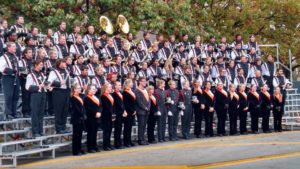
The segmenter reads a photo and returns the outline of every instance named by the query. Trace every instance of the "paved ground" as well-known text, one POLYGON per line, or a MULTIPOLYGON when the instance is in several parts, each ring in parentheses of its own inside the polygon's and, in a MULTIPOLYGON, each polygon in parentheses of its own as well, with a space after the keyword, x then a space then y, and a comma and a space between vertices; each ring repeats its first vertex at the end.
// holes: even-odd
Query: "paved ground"
POLYGON ((242 169, 262 168, 283 169, 299 169, 300 161, 300 131, 289 132, 253 135, 225 137, 219 137, 199 139, 194 139, 186 141, 169 142, 161 144, 157 144, 148 146, 142 146, 126 149, 108 152, 101 152, 93 154, 89 154, 79 157, 67 156, 58 158, 51 160, 46 160, 19 165, 20 168, 40 169, 79 168, 106 168, 108 167, 112 169, 117 168, 124 168, 137 169, 141 168, 174 169, 180 168, 187 169, 209 168, 242 169))

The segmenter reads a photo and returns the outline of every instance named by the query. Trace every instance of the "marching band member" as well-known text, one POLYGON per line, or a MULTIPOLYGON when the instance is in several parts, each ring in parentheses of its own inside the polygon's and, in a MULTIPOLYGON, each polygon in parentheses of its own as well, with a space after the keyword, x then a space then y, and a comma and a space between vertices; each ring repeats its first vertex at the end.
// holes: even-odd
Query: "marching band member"
POLYGON ((234 83, 236 87, 241 84, 245 84, 246 85, 247 84, 247 80, 244 76, 244 70, 242 68, 238 68, 240 69, 237 69, 237 75, 235 79, 234 78, 234 83))
POLYGON ((178 105, 179 97, 179 92, 176 88, 176 84, 175 81, 171 80, 168 82, 169 88, 170 89, 166 90, 166 103, 168 114, 168 125, 169 137, 170 141, 173 141, 178 140, 177 133, 177 129, 179 117, 178 105))
POLYGON ((147 72, 149 78, 150 84, 155 85, 156 81, 156 79, 158 76, 159 64, 159 60, 156 58, 157 59, 153 58, 151 62, 153 63, 148 67, 147 72))
POLYGON ((250 77, 254 78, 252 77, 255 77, 255 74, 257 70, 262 71, 262 62, 260 57, 259 57, 255 59, 252 66, 250 72, 251 70, 250 77))
POLYGON ((144 61, 147 61, 147 51, 146 53, 144 49, 143 51, 143 47, 141 43, 139 43, 136 50, 132 53, 132 58, 133 56, 136 65, 137 65, 144 61))
POLYGON ((128 58, 130 54, 130 44, 127 40, 123 40, 122 43, 122 47, 120 51, 119 49, 119 52, 122 58, 122 60, 124 60, 128 58))
POLYGON ((49 77, 48 75, 48 80, 53 88, 52 94, 53 104, 53 111, 55 115, 55 127, 56 131, 58 134, 67 133, 66 127, 67 117, 69 105, 69 101, 70 97, 69 98, 70 90, 70 75, 66 68, 66 61, 65 59, 61 59, 57 61, 56 65, 56 69, 50 72, 49 77))
POLYGON ((100 30, 99 36, 100 34, 100 38, 98 39, 100 39, 101 49, 104 48, 107 44, 107 34, 103 29, 101 32, 100 30))
POLYGON ((76 42, 76 37, 81 34, 79 34, 81 30, 80 26, 76 25, 73 27, 73 32, 72 33, 68 35, 67 41, 70 47, 71 44, 75 44, 76 42))
POLYGON ((106 82, 106 78, 104 74, 103 67, 99 66, 95 69, 96 76, 95 74, 95 77, 92 78, 92 83, 95 87, 96 85, 97 91, 97 95, 101 94, 100 93, 101 88, 106 82))
POLYGON ((96 92, 97 91, 95 86, 93 85, 89 85, 86 91, 86 96, 84 99, 84 105, 86 112, 87 118, 86 122, 87 132, 87 149, 89 153, 92 153, 99 152, 99 150, 97 146, 97 136, 98 124, 102 115, 102 105, 100 102, 99 98, 95 96, 96 92))
POLYGON ((125 76, 129 74, 127 73, 131 71, 134 73, 138 72, 136 71, 136 67, 133 65, 135 65, 135 61, 133 57, 129 57, 127 60, 127 62, 124 66, 123 64, 123 72, 125 76))
POLYGON ((94 26, 90 25, 88 25, 87 30, 87 31, 84 36, 83 39, 84 44, 89 47, 92 47, 93 45, 93 41, 98 38, 96 37, 95 33, 95 29, 94 26))
POLYGON ((274 131, 277 132, 282 132, 282 128, 281 124, 282 120, 282 117, 284 113, 284 99, 283 95, 279 86, 276 86, 275 89, 273 96, 275 97, 273 98, 274 102, 273 112, 274 120, 274 131))
POLYGON ((87 66, 88 66, 88 76, 91 78, 95 76, 95 69, 98 67, 99 63, 98 64, 99 60, 99 56, 97 54, 91 55, 90 60, 89 58, 90 62, 87 66))
POLYGON ((210 43, 207 47, 207 50, 203 53, 202 58, 206 60, 206 59, 210 58, 213 62, 216 60, 217 54, 214 50, 214 48, 210 43))
POLYGON ((231 55, 232 56, 230 56, 232 60, 233 60, 237 63, 239 63, 242 55, 243 55, 244 51, 242 49, 242 44, 240 43, 236 43, 235 46, 236 47, 232 50, 231 55))
POLYGON ((184 107, 185 108, 181 108, 181 110, 183 113, 182 115, 181 113, 182 131, 182 135, 184 139, 190 139, 190 131, 191 123, 193 115, 192 108, 192 92, 190 88, 190 83, 187 79, 186 81, 182 83, 182 85, 183 89, 180 91, 179 96, 179 101, 183 103, 184 107))
POLYGON ((96 55, 98 55, 98 57, 102 58, 102 48, 100 39, 95 39, 93 42, 93 47, 88 49, 89 51, 89 55, 90 57, 96 55))
MULTIPOLYGON (((62 21, 61 21, 59 26, 59 30, 58 31, 54 33, 53 37, 54 39, 54 44, 56 45, 60 43, 59 40, 62 34, 66 39, 68 36, 68 35, 66 31, 66 22, 62 21)), ((60 56, 59 58, 61 58, 60 56)))
POLYGON ((253 134, 258 134, 258 125, 259 117, 261 110, 261 100, 260 96, 257 92, 257 86, 252 84, 249 91, 247 98, 248 98, 249 105, 249 109, 251 117, 251 129, 253 134))
POLYGON ((165 104, 166 99, 165 82, 166 81, 161 80, 157 80, 157 89, 155 89, 154 94, 156 101, 158 110, 156 114, 157 118, 157 123, 158 141, 160 142, 164 142, 166 141, 165 137, 166 127, 167 113, 167 108, 165 104))
POLYGON ((179 44, 179 45, 183 45, 184 46, 184 50, 187 52, 189 52, 190 48, 191 48, 191 44, 188 40, 189 36, 187 33, 183 33, 185 34, 182 34, 182 40, 179 44))
POLYGON ((238 88, 239 104, 238 111, 240 123, 240 134, 247 134, 247 126, 246 128, 247 122, 247 116, 249 107, 248 104, 248 97, 246 93, 245 92, 246 86, 244 84, 240 84, 238 88))
POLYGON ((239 96, 235 91, 236 91, 236 88, 234 84, 230 84, 229 89, 228 95, 229 99, 229 105, 228 110, 230 125, 230 135, 236 135, 237 133, 237 123, 238 113, 240 97, 239 96))
POLYGON ((253 84, 257 86, 257 90, 260 91, 264 84, 266 84, 266 83, 265 81, 261 75, 261 71, 257 70, 255 73, 255 77, 251 79, 251 84, 253 84))
POLYGON ((85 55, 86 50, 84 44, 83 45, 83 40, 81 35, 77 35, 76 38, 76 39, 75 43, 70 46, 70 51, 69 49, 71 56, 72 54, 74 58, 76 56, 79 55, 85 55))
POLYGON ((138 120, 138 144, 141 145, 145 145, 149 144, 145 141, 144 135, 146 130, 146 126, 148 118, 150 108, 150 104, 149 97, 148 93, 145 88, 147 82, 145 77, 140 77, 138 83, 139 81, 139 85, 137 88, 135 92, 136 98, 136 108, 138 120))
POLYGON ((1 57, 0 58, 0 71, 2 74, 2 82, 1 82, 3 90, 5 102, 4 111, 6 117, 5 118, 6 120, 10 120, 16 117, 17 117, 17 104, 19 97, 20 83, 18 74, 19 72, 18 59, 15 54, 16 52, 16 46, 14 42, 9 42, 6 44, 7 48, 7 52, 1 57))
POLYGON ((219 75, 220 73, 219 77, 216 78, 215 82, 216 84, 221 83, 223 83, 224 89, 227 91, 228 90, 231 83, 226 75, 226 70, 224 68, 220 68, 220 72, 219 75))
POLYGON ((73 125, 72 142, 72 152, 74 156, 85 154, 85 153, 82 149, 82 135, 85 128, 85 126, 87 118, 86 112, 85 110, 83 98, 80 96, 82 88, 81 88, 79 84, 74 84, 71 90, 71 97, 70 101, 71 105, 71 124, 73 125))
POLYGON ((133 34, 130 32, 128 34, 127 32, 126 39, 128 40, 129 44, 129 49, 127 50, 131 50, 130 51, 135 49, 137 45, 136 44, 133 40, 134 38, 133 34))
POLYGON ((115 47, 113 42, 113 38, 108 38, 107 41, 107 45, 105 45, 105 46, 102 50, 102 54, 108 57, 109 58, 114 58, 118 52, 117 48, 115 47))
POLYGON ((204 109, 205 107, 203 99, 203 92, 202 92, 200 83, 198 80, 194 80, 193 83, 193 91, 192 96, 193 110, 195 118, 194 131, 194 135, 198 138, 202 137, 201 136, 201 125, 203 117, 204 109))
POLYGON ((117 51, 120 51, 122 47, 122 43, 121 36, 119 35, 121 35, 119 31, 116 31, 112 34, 114 35, 113 40, 115 48, 116 46, 117 51))
POLYGON ((250 37, 250 40, 247 44, 248 47, 246 48, 250 49, 253 48, 257 51, 260 51, 259 47, 257 41, 256 43, 255 35, 252 34, 250 37))
POLYGON ((152 46, 152 42, 148 39, 150 39, 150 33, 148 32, 144 32, 143 37, 143 38, 139 44, 138 45, 141 50, 148 51, 148 49, 152 46), (141 45, 142 46, 139 45, 140 43, 141 45))
POLYGON ((132 128, 136 114, 136 101, 137 99, 135 93, 132 91, 133 83, 131 79, 126 79, 124 83, 124 89, 123 94, 124 100, 123 98, 124 103, 124 107, 127 114, 127 116, 123 116, 124 123, 124 127, 123 138, 124 146, 128 147, 135 146, 135 144, 133 144, 131 138, 132 128))
POLYGON ((227 69, 226 70, 227 73, 226 74, 231 83, 233 83, 236 76, 236 73, 235 64, 234 60, 230 60, 229 63, 229 65, 227 69))
POLYGON ((279 86, 277 87, 281 87, 280 88, 283 93, 284 96, 285 94, 285 89, 290 87, 291 86, 291 82, 284 76, 283 69, 281 68, 277 70, 277 74, 273 79, 273 86, 275 87, 279 86))
POLYGON ((215 92, 215 109, 217 114, 218 122, 217 131, 218 135, 223 136, 225 136, 226 135, 225 126, 229 104, 230 99, 227 92, 224 89, 223 83, 218 83, 217 85, 217 89, 215 92))
MULTIPOLYGON (((147 86, 147 91, 149 95, 150 101, 151 103, 149 116, 147 124, 147 131, 148 141, 150 144, 154 144, 157 143, 155 137, 154 133, 155 129, 155 126, 157 121, 159 117, 158 112, 159 111, 158 108, 157 98, 153 95, 154 93, 154 88, 153 86, 149 86, 148 88, 147 86)), ((161 133, 160 134, 159 132, 158 137, 161 137, 161 133)), ((159 130, 159 125, 158 128, 159 130)))
POLYGON ((180 77, 180 87, 183 88, 185 82, 188 81, 190 83, 192 83, 193 79, 194 79, 191 72, 191 68, 189 66, 185 66, 184 69, 184 75, 180 77))
POLYGON ((123 96, 121 92, 122 87, 120 82, 118 80, 114 85, 114 91, 112 95, 114 100, 114 110, 115 108, 116 119, 114 123, 114 146, 116 149, 120 149, 124 147, 122 147, 122 142, 121 138, 122 130, 123 118, 128 116, 127 112, 125 110, 124 105, 123 96))
POLYGON ((172 53, 170 48, 169 47, 170 43, 169 45, 169 41, 165 40, 163 44, 163 48, 160 49, 158 53, 159 58, 160 60, 164 60, 164 61, 168 59, 166 58, 169 58, 171 54, 172 53))
POLYGON ((36 60, 33 65, 34 65, 34 69, 31 73, 27 75, 26 82, 26 91, 27 89, 29 93, 30 91, 30 96, 29 100, 30 104, 31 117, 32 133, 33 137, 36 137, 43 136, 43 120, 45 111, 46 103, 46 85, 49 85, 45 82, 46 78, 43 74, 42 71, 43 67, 43 63, 42 60, 36 60))
POLYGON ((111 140, 110 142, 112 129, 113 122, 115 122, 116 118, 115 110, 114 108, 115 102, 111 94, 112 92, 112 85, 109 83, 105 83, 103 87, 101 89, 101 97, 102 111, 102 115, 101 122, 103 130, 103 147, 104 151, 109 151, 114 149, 111 145, 111 140))
POLYGON ((84 56, 82 55, 77 55, 76 58, 75 64, 73 66, 72 70, 75 76, 79 76, 81 73, 82 68, 85 66, 84 60, 84 56))
POLYGON ((262 74, 264 78, 266 81, 266 83, 270 89, 272 95, 273 89, 273 79, 275 75, 276 77, 276 64, 275 64, 273 56, 270 53, 267 57, 267 62, 263 63, 262 66, 262 74))
POLYGON ((30 93, 26 88, 27 75, 31 72, 33 59, 32 58, 32 49, 30 48, 25 48, 25 49, 23 52, 23 57, 20 61, 19 59, 20 81, 20 82, 22 97, 22 113, 23 117, 30 117, 30 93))
POLYGON ((148 73, 147 68, 148 66, 146 62, 142 62, 141 64, 141 68, 137 75, 138 79, 139 77, 143 77, 147 79, 147 81, 149 77, 150 77, 148 73))
POLYGON ((69 50, 66 43, 66 36, 64 34, 60 34, 62 35, 59 35, 59 37, 57 45, 54 46, 58 55, 58 58, 61 59, 66 57, 69 56, 69 50))
POLYGON ((215 109, 214 110, 215 104, 215 97, 211 90, 211 84, 208 80, 204 85, 203 97, 205 105, 204 113, 205 123, 205 136, 208 137, 212 137, 214 136, 213 127, 213 120, 215 109))
POLYGON ((215 64, 212 68, 212 72, 211 75, 214 81, 215 80, 217 79, 215 78, 218 78, 220 74, 219 73, 221 68, 225 69, 226 67, 225 68, 225 63, 222 56, 218 56, 217 58, 217 62, 215 64))
MULTIPOLYGON (((250 65, 247 61, 247 60, 246 56, 242 55, 240 59, 240 62, 236 64, 236 70, 241 69, 239 68, 243 69, 243 74, 244 78, 249 79, 251 74, 250 65)), ((247 81, 246 82, 247 84, 247 81)))
POLYGON ((264 133, 268 133, 270 132, 269 125, 270 112, 272 111, 273 107, 273 99, 269 92, 268 91, 268 87, 265 83, 265 85, 263 85, 260 96, 261 100, 261 105, 262 123, 262 128, 264 133))
POLYGON ((201 48, 201 42, 200 41, 196 41, 195 44, 194 48, 192 48, 189 52, 188 56, 190 56, 187 58, 191 59, 189 58, 194 57, 201 59, 200 58, 203 52, 201 48))
POLYGON ((82 93, 84 93, 87 88, 89 84, 91 84, 90 80, 88 76, 88 68, 87 66, 83 66, 81 69, 81 74, 75 77, 74 80, 73 84, 79 84, 82 89, 82 93))

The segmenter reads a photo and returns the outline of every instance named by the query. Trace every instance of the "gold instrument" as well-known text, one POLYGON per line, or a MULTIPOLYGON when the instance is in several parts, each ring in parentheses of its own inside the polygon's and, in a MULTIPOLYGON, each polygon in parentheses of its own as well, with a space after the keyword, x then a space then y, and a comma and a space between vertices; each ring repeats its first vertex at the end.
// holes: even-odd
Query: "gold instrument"
POLYGON ((110 20, 105 16, 101 16, 99 19, 99 23, 102 30, 106 32, 108 34, 113 34, 113 26, 110 20))
POLYGON ((126 34, 129 33, 129 24, 126 18, 124 18, 126 17, 122 15, 118 15, 117 21, 117 25, 122 32, 126 34))

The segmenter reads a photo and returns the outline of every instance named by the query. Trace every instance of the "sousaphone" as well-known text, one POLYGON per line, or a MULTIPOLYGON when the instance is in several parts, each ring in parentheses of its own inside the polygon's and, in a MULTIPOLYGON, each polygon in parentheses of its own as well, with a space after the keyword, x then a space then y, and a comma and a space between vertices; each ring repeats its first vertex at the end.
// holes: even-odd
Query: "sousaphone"
POLYGON ((126 17, 122 15, 118 15, 117 21, 117 25, 121 31, 125 34, 129 33, 129 24, 126 18, 124 18, 126 17))
POLYGON ((106 33, 111 35, 112 33, 113 35, 113 26, 110 20, 105 16, 101 16, 99 19, 99 23, 102 30, 106 32, 106 33))

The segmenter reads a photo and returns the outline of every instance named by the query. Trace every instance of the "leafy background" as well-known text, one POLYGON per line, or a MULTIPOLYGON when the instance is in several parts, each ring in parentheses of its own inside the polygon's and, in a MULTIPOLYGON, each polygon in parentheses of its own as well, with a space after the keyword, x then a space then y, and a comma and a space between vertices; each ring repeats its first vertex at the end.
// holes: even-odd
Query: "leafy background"
MULTIPOLYGON (((89 0, 88 11, 87 9, 86 0, 2 0, 0 7, 0 13, 2 17, 8 19, 10 24, 14 24, 15 16, 20 15, 24 15, 26 20, 26 25, 29 27, 33 24, 39 27, 43 33, 48 27, 56 29, 60 21, 63 20, 67 22, 69 31, 73 30, 71 25, 77 24, 86 27, 86 25, 91 24, 99 28, 98 20, 101 15, 105 15, 111 19, 114 24, 119 13, 127 17, 130 24, 131 32, 136 33, 141 30, 149 30, 154 33, 173 34, 179 36, 183 33, 189 33, 191 38, 195 35, 200 35, 205 43, 208 39, 209 35, 214 35, 218 38, 223 35, 227 37, 228 41, 232 41, 236 33, 241 33, 246 42, 250 34, 256 34, 258 41, 262 44, 280 44, 280 60, 288 66, 288 49, 291 49, 294 56, 293 70, 300 66, 296 61, 300 59, 300 0, 89 0)), ((269 51, 275 54, 275 49, 269 51)))

